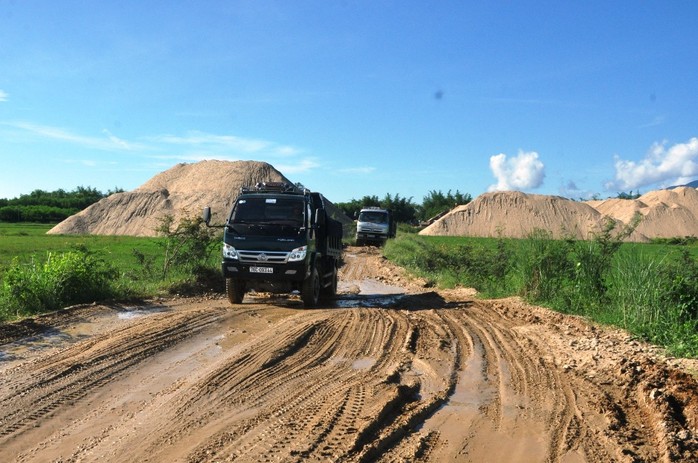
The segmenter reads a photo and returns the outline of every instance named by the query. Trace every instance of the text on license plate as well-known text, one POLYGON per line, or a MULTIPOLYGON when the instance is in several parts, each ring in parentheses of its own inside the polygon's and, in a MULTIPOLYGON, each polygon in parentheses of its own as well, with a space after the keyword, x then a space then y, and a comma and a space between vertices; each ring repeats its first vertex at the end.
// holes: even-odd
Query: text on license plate
POLYGON ((265 273, 269 274, 273 273, 273 267, 259 267, 253 266, 248 269, 252 273, 265 273))

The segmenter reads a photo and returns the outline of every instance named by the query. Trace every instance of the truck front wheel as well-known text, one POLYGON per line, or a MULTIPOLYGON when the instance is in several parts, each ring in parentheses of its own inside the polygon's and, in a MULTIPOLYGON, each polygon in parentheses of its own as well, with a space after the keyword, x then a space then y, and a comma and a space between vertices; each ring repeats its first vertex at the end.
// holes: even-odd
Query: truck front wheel
POLYGON ((242 303, 245 291, 245 285, 244 281, 232 278, 226 278, 226 291, 228 299, 231 304, 238 304, 242 303))
POLYGON ((303 302, 306 307, 314 307, 318 304, 320 293, 320 279, 316 268, 313 268, 310 275, 305 280, 302 287, 301 296, 303 302))
POLYGON ((334 265, 332 265, 333 270, 331 276, 330 284, 322 288, 321 292, 321 296, 325 299, 332 299, 336 297, 337 292, 338 280, 338 276, 337 267, 334 265))

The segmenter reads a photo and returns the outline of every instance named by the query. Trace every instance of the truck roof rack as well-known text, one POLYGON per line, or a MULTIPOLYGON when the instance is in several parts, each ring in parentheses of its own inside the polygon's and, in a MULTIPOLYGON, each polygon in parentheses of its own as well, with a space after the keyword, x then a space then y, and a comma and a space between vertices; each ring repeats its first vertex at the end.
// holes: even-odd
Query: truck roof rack
POLYGON ((259 182, 253 187, 243 186, 240 191, 243 193, 266 192, 272 192, 296 194, 304 194, 308 190, 302 191, 294 185, 290 183, 284 182, 259 182))

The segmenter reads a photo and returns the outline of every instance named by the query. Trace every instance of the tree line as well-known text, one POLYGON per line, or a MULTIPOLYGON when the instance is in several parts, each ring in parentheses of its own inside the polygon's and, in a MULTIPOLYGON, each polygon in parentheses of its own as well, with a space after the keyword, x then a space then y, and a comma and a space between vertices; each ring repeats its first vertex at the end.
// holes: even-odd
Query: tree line
POLYGON ((103 193, 94 188, 78 186, 74 191, 67 191, 60 189, 53 191, 35 190, 28 194, 23 194, 16 198, 10 199, 0 199, 0 222, 20 222, 53 223, 59 222, 84 209, 96 202, 114 193, 122 192, 122 189, 116 189, 103 193))
POLYGON ((450 189, 445 195, 442 191, 431 190, 423 199, 422 204, 416 204, 411 197, 409 198, 402 197, 398 194, 392 195, 388 192, 381 200, 377 195, 363 197, 359 199, 353 199, 347 202, 336 203, 336 206, 352 219, 356 219, 360 210, 365 207, 379 207, 391 210, 397 222, 406 223, 414 223, 425 222, 434 217, 447 212, 455 206, 467 204, 472 201, 472 196, 467 193, 462 193, 457 190, 454 194, 450 189))

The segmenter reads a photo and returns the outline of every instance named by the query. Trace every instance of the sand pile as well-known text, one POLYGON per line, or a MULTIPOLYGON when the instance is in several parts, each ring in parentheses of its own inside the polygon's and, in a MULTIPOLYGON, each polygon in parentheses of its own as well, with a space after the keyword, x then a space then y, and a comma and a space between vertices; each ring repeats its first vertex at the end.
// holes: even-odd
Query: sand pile
POLYGON ((679 187, 671 190, 660 190, 649 192, 634 200, 612 199, 600 201, 588 201, 587 203, 603 214, 617 219, 625 223, 629 223, 636 212, 642 215, 641 220, 637 228, 637 232, 650 238, 667 238, 693 236, 698 236, 698 190, 691 187, 679 187))
POLYGON ((111 195, 63 221, 50 230, 48 234, 87 234, 110 235, 157 236, 156 228, 161 225, 161 219, 167 215, 174 217, 176 223, 183 217, 199 216, 204 206, 211 206, 214 216, 214 222, 222 223, 227 215, 242 186, 252 186, 259 182, 280 181, 291 182, 272 166, 266 163, 251 161, 202 161, 192 164, 179 164, 157 175, 135 190, 111 195))
POLYGON ((629 241, 647 242, 652 238, 666 238, 690 236, 698 236, 698 190, 690 187, 681 187, 671 190, 660 190, 647 193, 636 200, 611 199, 600 201, 578 202, 555 196, 529 194, 518 192, 497 192, 483 194, 467 205, 459 206, 423 230, 420 234, 429 235, 495 237, 500 236, 518 238, 526 237, 536 229, 545 229, 558 238, 572 236, 578 239, 588 239, 600 230, 609 218, 618 222, 618 230, 630 222, 636 213, 641 214, 642 219, 629 241))
POLYGON ((542 229, 551 232, 554 237, 572 236, 581 239, 586 239, 590 231, 595 229, 602 221, 601 213, 592 207, 582 202, 576 202, 557 196, 538 195, 509 191, 483 194, 467 205, 459 206, 420 232, 424 235, 447 235, 489 237, 499 236, 520 238, 526 236, 536 229, 542 229))

